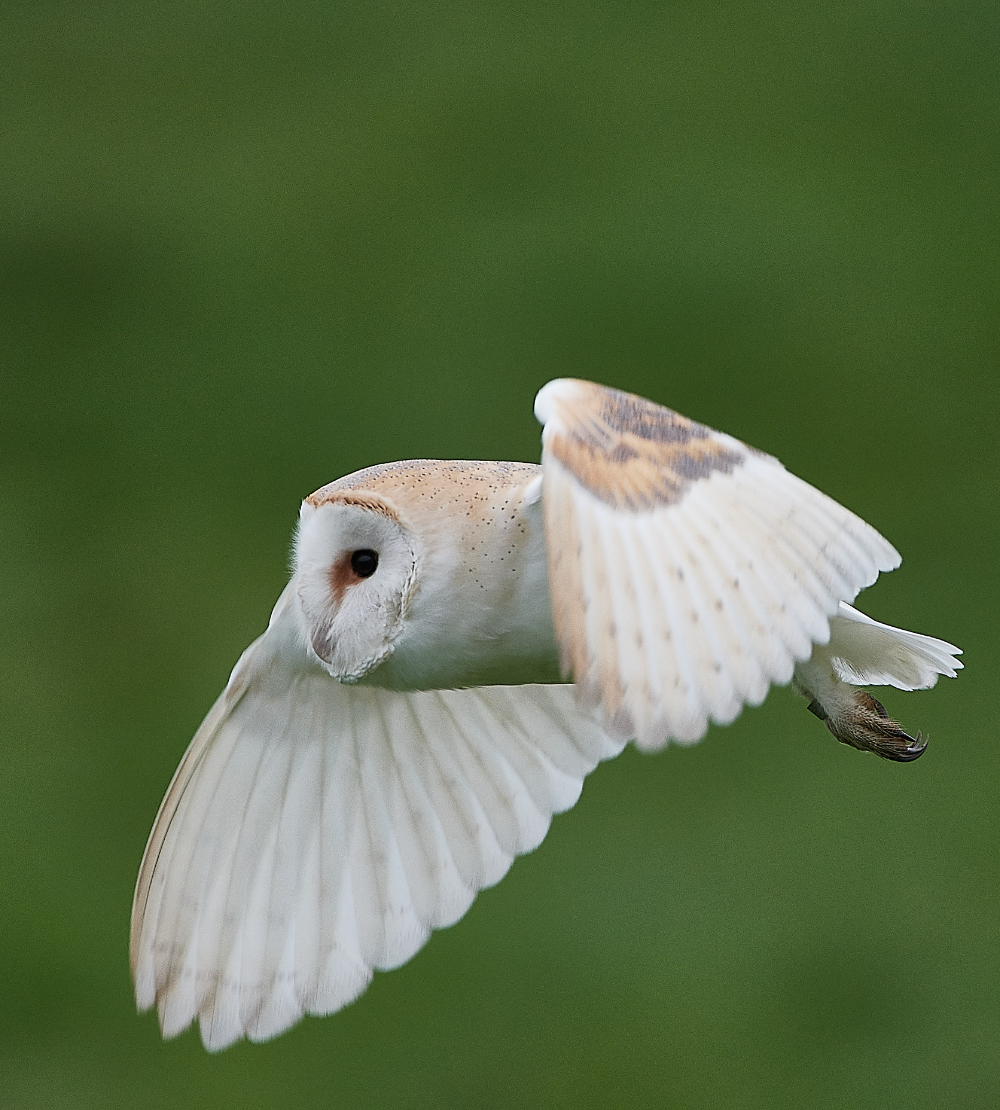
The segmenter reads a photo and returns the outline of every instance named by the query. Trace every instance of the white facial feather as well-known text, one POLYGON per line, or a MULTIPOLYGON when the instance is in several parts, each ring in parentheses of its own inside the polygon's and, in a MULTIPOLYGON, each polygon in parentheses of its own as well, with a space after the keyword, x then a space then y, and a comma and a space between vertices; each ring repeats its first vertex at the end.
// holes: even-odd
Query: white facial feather
POLYGON ((648 401, 586 382, 557 380, 538 393, 535 410, 544 427, 542 463, 411 461, 374 466, 324 486, 302 504, 292 577, 263 636, 247 649, 183 758, 154 824, 137 883, 130 954, 140 1010, 157 1005, 164 1036, 176 1035, 198 1017, 207 1048, 275 1036, 307 1013, 332 1013, 358 996, 376 970, 409 960, 431 932, 460 918, 479 889, 499 881, 516 855, 538 846, 553 815, 573 805, 587 773, 632 740, 645 749, 700 739, 711 720, 726 724, 776 684, 794 681, 838 741, 905 762, 924 751, 859 684, 922 688, 962 667, 951 644, 871 621, 848 603, 900 557, 874 529, 758 451, 648 401))
POLYGON ((332 676, 342 681, 356 681, 386 659, 403 630, 407 607, 417 581, 417 558, 414 542, 399 522, 373 502, 365 505, 332 500, 318 506, 303 502, 295 545, 294 587, 302 613, 306 641, 332 676), (355 551, 373 551, 377 557, 377 568, 370 576, 361 576, 351 565, 355 551))

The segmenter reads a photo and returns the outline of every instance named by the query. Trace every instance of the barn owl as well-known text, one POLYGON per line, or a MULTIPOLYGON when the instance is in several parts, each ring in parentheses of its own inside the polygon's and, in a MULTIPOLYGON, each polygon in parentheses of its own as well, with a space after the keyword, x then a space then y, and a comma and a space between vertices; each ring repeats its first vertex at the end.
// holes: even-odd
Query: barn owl
POLYGON ((304 1015, 333 1013, 360 995, 374 972, 405 963, 436 929, 459 920, 479 889, 498 883, 516 856, 538 847, 554 815, 575 804, 585 776, 631 741, 645 751, 698 741, 711 721, 723 725, 763 699, 770 685, 793 682, 837 740, 893 760, 912 761, 924 751, 862 686, 927 687, 963 666, 949 643, 875 622, 850 605, 858 593, 901 562, 897 551, 866 522, 784 469, 778 460, 649 401, 588 382, 560 379, 538 392, 534 412, 543 426, 541 466, 513 462, 409 461, 373 466, 322 487, 303 501, 294 546, 294 570, 263 635, 247 649, 189 747, 161 805, 140 869, 133 910, 131 958, 139 1010, 157 1005, 163 1036, 174 1037, 197 1017, 207 1049, 275 1037, 304 1015))

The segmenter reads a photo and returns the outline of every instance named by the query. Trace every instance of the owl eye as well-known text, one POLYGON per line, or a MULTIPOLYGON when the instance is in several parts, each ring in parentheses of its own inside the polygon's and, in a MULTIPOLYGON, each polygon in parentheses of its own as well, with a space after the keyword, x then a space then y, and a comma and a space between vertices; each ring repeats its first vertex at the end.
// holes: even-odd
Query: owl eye
POLYGON ((355 574, 361 578, 370 577, 378 567, 378 553, 370 549, 360 549, 354 551, 351 556, 351 566, 355 574))

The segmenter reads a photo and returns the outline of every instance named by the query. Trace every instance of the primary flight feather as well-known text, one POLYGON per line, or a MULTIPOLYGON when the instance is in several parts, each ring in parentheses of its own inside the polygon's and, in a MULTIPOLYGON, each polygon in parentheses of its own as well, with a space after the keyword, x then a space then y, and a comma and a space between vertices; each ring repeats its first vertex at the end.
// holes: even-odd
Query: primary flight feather
POLYGON ((745 704, 759 704, 771 684, 793 682, 839 741, 898 761, 915 760, 925 745, 906 734, 862 685, 926 688, 962 667, 949 643, 877 623, 850 606, 858 592, 901 561, 895 549, 860 518, 785 470, 777 460, 648 401, 588 382, 559 379, 539 391, 534 410, 544 426, 542 464, 421 460, 379 465, 332 482, 304 500, 296 537, 294 571, 263 635, 247 649, 189 747, 164 798, 143 858, 133 906, 131 957, 139 1009, 157 1006, 164 1036, 175 1036, 197 1017, 208 1049, 276 1036, 306 1014, 329 1014, 358 997, 374 972, 406 962, 436 929, 456 922, 479 890, 500 880, 515 857, 539 845, 553 816, 575 804, 587 773, 633 740, 645 750, 700 739, 710 722, 729 723, 745 704))

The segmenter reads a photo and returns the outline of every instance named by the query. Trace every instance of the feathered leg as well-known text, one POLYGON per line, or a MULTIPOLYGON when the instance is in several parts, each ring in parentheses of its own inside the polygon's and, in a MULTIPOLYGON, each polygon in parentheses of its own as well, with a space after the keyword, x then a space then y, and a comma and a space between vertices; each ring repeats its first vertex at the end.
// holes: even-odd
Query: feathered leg
POLYGON ((946 642, 876 622, 842 602, 839 614, 830 620, 831 641, 814 649, 810 659, 796 666, 793 684, 809 701, 808 709, 822 720, 838 741, 894 761, 909 762, 921 756, 928 742, 918 733, 915 739, 903 730, 877 699, 859 686, 866 685, 889 685, 905 690, 933 687, 940 673, 953 678, 963 664, 954 657, 961 651, 946 642))

